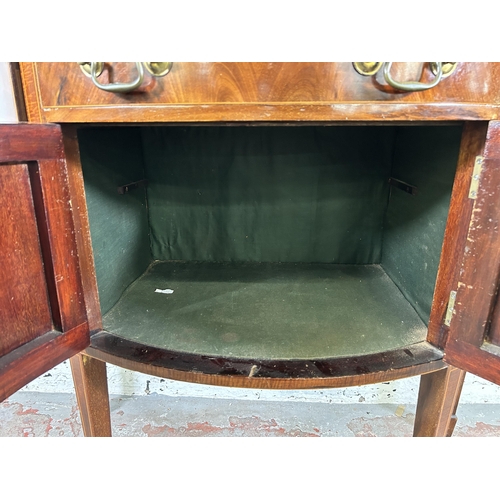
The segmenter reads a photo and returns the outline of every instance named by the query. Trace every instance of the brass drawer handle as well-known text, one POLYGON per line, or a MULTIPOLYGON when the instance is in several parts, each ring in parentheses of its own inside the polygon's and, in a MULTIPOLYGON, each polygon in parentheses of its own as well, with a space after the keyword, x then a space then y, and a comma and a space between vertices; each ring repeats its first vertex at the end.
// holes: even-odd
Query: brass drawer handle
POLYGON ((121 93, 125 93, 130 92, 136 89, 142 84, 144 77, 144 67, 152 75, 156 77, 162 77, 169 73, 173 63, 171 62, 136 62, 137 76, 134 81, 127 83, 118 83, 102 84, 98 82, 97 78, 101 75, 104 68, 104 63, 100 62, 80 62, 79 65, 85 75, 91 78, 93 83, 100 89, 108 92, 121 93))
POLYGON ((441 80, 443 76, 443 70, 441 62, 436 62, 436 69, 435 78, 431 82, 427 83, 422 83, 417 81, 399 82, 395 81, 390 74, 390 70, 393 62, 385 62, 383 66, 383 74, 386 82, 394 88, 400 90, 408 92, 418 91, 422 91, 430 89, 436 86, 441 80))
POLYGON ((368 62, 353 63, 354 69, 360 74, 364 76, 373 76, 382 68, 385 81, 394 88, 400 90, 408 92, 421 91, 427 90, 434 87, 439 84, 441 80, 451 75, 456 69, 457 63, 441 62, 430 62, 431 70, 435 77, 431 82, 425 83, 416 81, 402 82, 398 82, 393 79, 390 73, 392 62, 376 63, 368 62))
POLYGON ((141 63, 136 61, 136 67, 138 74, 135 80, 129 83, 113 83, 104 85, 99 83, 97 79, 97 62, 91 62, 91 77, 92 81, 99 89, 110 92, 119 93, 126 93, 136 89, 142 84, 144 77, 144 71, 141 63))

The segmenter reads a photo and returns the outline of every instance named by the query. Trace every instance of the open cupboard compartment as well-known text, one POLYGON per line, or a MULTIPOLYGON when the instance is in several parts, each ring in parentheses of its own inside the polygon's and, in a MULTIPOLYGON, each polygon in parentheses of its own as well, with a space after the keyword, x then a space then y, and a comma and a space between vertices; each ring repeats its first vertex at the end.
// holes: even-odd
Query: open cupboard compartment
POLYGON ((390 369, 391 352, 407 352, 409 357, 420 356, 414 346, 425 346, 422 362, 442 358, 442 352, 425 342, 460 144, 462 125, 427 126, 318 126, 314 125, 83 127, 78 133, 103 327, 118 342, 126 342, 145 353, 163 352, 163 358, 185 360, 184 370, 211 371, 209 360, 218 366, 217 373, 257 376, 265 365, 267 376, 290 377, 336 375, 335 360, 385 359, 383 369, 390 369))

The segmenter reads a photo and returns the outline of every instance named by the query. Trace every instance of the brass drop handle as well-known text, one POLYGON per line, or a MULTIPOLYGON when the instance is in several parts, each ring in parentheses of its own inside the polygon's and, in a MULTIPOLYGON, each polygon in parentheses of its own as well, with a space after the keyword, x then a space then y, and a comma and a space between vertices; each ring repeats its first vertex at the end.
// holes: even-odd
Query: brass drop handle
POLYGON ((102 84, 98 82, 97 77, 97 62, 91 62, 91 77, 92 81, 99 89, 110 92, 117 93, 126 93, 136 89, 142 84, 144 77, 144 70, 142 65, 140 62, 136 62, 136 68, 138 73, 136 79, 129 83, 118 83, 102 84))
POLYGON ((416 81, 400 82, 395 81, 391 76, 390 71, 393 62, 385 62, 383 65, 383 72, 384 78, 389 85, 396 89, 408 92, 421 91, 427 90, 432 88, 439 84, 442 79, 443 75, 443 67, 441 62, 436 62, 435 65, 436 70, 435 77, 431 82, 425 83, 420 82, 416 81))
POLYGON ((394 88, 408 92, 420 91, 427 90, 436 86, 443 79, 451 75, 455 70, 457 66, 457 63, 444 62, 434 62, 430 63, 431 72, 436 76, 430 83, 424 83, 416 81, 402 82, 398 82, 393 79, 390 72, 392 64, 391 62, 386 62, 382 63, 378 62, 355 62, 353 65, 354 69, 360 74, 364 76, 374 76, 382 68, 385 81, 394 88))
POLYGON ((162 62, 136 62, 137 77, 134 81, 127 83, 119 83, 101 84, 97 79, 101 74, 104 68, 104 63, 100 62, 81 62, 79 64, 81 69, 85 75, 91 78, 93 83, 100 89, 108 92, 121 93, 128 93, 138 88, 142 83, 144 79, 144 67, 152 75, 156 77, 161 77, 166 75, 170 70, 173 63, 169 62, 164 63, 162 62))

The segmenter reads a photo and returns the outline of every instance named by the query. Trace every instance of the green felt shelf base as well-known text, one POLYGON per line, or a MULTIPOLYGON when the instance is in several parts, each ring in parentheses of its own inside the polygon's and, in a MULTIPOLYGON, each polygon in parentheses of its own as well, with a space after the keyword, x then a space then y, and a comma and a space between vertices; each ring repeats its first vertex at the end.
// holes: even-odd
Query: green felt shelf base
POLYGON ((105 328, 116 335, 148 345, 170 350, 222 357, 264 359, 313 359, 364 355, 396 349, 425 340, 426 326, 392 281, 379 265, 363 265, 240 263, 157 262, 128 288, 120 300, 103 319, 105 328), (157 293, 155 289, 173 289, 171 294, 157 293))

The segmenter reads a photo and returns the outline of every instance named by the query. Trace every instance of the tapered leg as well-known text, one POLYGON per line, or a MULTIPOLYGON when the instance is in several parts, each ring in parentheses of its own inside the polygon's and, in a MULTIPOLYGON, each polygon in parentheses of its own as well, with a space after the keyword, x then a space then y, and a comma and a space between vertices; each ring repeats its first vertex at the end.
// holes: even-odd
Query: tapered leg
POLYGON ((449 437, 453 432, 457 419, 455 415, 459 400, 466 372, 453 367, 449 367, 442 370, 421 376, 420 386, 414 428, 414 437, 449 437))
POLYGON ((110 408, 106 370, 106 363, 102 361, 90 357, 85 354, 79 354, 70 359, 72 372, 81 418, 84 434, 85 436, 100 437, 111 437, 111 432, 110 408))

